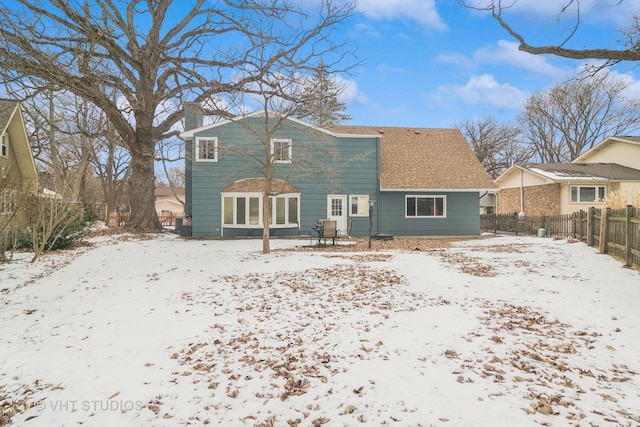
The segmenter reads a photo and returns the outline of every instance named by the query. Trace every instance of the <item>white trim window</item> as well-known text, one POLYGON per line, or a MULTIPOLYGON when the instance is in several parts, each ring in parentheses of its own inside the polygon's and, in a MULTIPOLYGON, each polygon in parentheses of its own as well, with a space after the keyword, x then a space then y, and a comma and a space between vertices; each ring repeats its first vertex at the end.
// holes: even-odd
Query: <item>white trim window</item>
POLYGON ((570 186, 570 199, 571 203, 591 203, 604 202, 606 198, 606 186, 570 186))
POLYGON ((10 214, 15 212, 15 204, 16 194, 15 190, 4 190, 0 192, 0 214, 10 214))
POLYGON ((349 212, 350 216, 357 217, 364 217, 369 215, 369 195, 350 195, 349 201, 349 212))
POLYGON ((196 137, 195 142, 195 156, 197 162, 218 162, 218 137, 196 137))
POLYGON ((8 155, 9 137, 7 133, 3 133, 1 138, 0 141, 0 157, 7 157, 8 155))
MULTIPOLYGON (((222 195, 223 207, 223 223, 225 227, 244 228, 257 228, 263 226, 263 218, 262 195, 259 193, 239 193, 237 194, 227 193, 222 195)), ((269 202, 270 215, 271 221, 270 226, 276 228, 283 228, 298 227, 300 212, 300 194, 284 194, 279 196, 270 197, 269 202)))
POLYGON ((271 139, 271 152, 272 158, 274 163, 291 163, 292 157, 292 139, 271 139))
POLYGON ((405 196, 405 218, 446 218, 446 196, 409 195, 405 196))

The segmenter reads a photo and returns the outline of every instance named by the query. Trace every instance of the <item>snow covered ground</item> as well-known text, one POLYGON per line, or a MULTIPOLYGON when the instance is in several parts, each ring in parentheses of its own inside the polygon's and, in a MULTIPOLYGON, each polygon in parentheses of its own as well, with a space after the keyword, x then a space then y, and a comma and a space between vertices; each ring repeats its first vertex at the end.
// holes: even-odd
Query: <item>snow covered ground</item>
POLYGON ((581 243, 530 237, 497 237, 454 242, 448 247, 408 251, 335 252, 301 249, 309 240, 272 240, 273 254, 262 255, 260 240, 186 240, 168 233, 147 238, 101 237, 76 251, 45 255, 37 264, 28 264, 30 254, 18 254, 13 262, 0 266, 0 423, 19 426, 360 426, 393 426, 640 425, 640 273, 581 243))

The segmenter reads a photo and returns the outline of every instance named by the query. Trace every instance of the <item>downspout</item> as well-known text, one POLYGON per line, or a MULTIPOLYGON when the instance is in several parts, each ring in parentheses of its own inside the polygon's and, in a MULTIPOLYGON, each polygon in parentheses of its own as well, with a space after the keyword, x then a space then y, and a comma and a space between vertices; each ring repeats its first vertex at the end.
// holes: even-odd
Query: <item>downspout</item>
POLYGON ((381 157, 380 150, 381 140, 381 136, 378 135, 376 145, 376 165, 377 187, 377 192, 376 196, 377 198, 377 202, 375 206, 376 228, 376 234, 380 233, 379 221, 379 217, 378 212, 379 214, 380 198, 381 191, 380 174, 380 165, 381 157))
POLYGON ((521 168, 521 173, 520 192, 520 216, 523 216, 524 214, 524 189, 523 180, 524 172, 521 168))

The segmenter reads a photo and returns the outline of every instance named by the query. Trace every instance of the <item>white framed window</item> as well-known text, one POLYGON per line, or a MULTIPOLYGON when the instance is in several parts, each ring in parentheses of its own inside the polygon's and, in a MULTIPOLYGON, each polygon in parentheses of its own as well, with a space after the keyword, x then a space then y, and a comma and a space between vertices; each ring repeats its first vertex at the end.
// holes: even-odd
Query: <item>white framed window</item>
POLYGON ((196 161, 201 162, 218 162, 218 137, 196 137, 195 146, 195 151, 196 161))
POLYGON ((15 190, 4 190, 0 192, 0 214, 10 214, 15 212, 15 200, 16 194, 15 190))
MULTIPOLYGON (((241 228, 255 228, 263 226, 263 218, 262 195, 259 193, 243 193, 239 194, 223 194, 223 222, 225 226, 241 228)), ((297 227, 299 222, 299 194, 284 194, 279 196, 270 197, 268 209, 270 209, 270 227, 297 227)))
POLYGON ((351 195, 349 199, 349 212, 350 216, 359 217, 369 216, 369 195, 351 195))
POLYGON ((292 139, 271 139, 271 152, 272 158, 275 163, 290 163, 292 158, 292 139))
POLYGON ((0 157, 7 157, 8 155, 9 137, 7 133, 4 133, 0 139, 0 157))
POLYGON ((442 218, 446 217, 446 196, 408 195, 405 198, 405 218, 442 218))
POLYGON ((570 199, 571 203, 585 203, 604 202, 606 197, 606 186, 570 186, 570 199))

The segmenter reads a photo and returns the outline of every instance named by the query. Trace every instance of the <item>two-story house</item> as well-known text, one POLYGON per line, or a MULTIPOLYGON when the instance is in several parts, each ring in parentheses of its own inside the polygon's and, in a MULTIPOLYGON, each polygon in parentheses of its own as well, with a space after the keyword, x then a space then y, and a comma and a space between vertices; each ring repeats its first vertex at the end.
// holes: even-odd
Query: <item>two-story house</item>
POLYGON ((189 107, 185 119, 186 131, 180 135, 186 142, 185 191, 185 215, 191 218, 193 237, 261 236, 264 215, 261 198, 265 190, 265 159, 272 159, 274 186, 270 191, 270 227, 272 236, 293 236, 310 233, 311 227, 321 218, 336 220, 340 232, 365 237, 369 232, 371 212, 374 232, 402 236, 447 236, 476 235, 480 234, 479 199, 482 194, 497 188, 473 153, 461 133, 455 129, 355 126, 335 126, 325 129, 291 118, 285 118, 275 127, 265 126, 265 121, 276 120, 260 112, 205 126, 200 111, 189 107), (268 127, 271 134, 265 137, 268 127))

